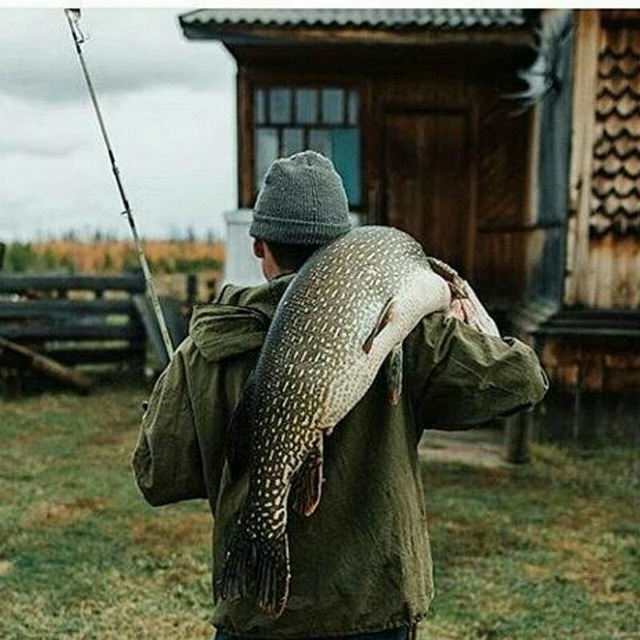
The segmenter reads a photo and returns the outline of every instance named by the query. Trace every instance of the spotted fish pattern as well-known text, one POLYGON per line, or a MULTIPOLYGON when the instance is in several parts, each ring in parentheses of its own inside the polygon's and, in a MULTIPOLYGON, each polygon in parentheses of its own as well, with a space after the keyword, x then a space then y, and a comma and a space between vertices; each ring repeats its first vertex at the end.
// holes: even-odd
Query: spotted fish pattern
MULTIPOLYGON (((420 244, 407 234, 391 227, 366 226, 353 230, 315 254, 297 274, 278 305, 255 370, 249 395, 250 451, 248 495, 227 550, 219 591, 223 599, 253 596, 264 610, 278 616, 286 606, 290 577, 289 554, 286 531, 288 505, 309 516, 319 503, 322 480, 322 438, 353 408, 369 388, 386 358, 392 354, 390 371, 401 371, 401 342, 426 314, 450 308, 451 291, 446 279, 434 272, 420 244)), ((392 396, 397 400, 397 382, 392 396)))

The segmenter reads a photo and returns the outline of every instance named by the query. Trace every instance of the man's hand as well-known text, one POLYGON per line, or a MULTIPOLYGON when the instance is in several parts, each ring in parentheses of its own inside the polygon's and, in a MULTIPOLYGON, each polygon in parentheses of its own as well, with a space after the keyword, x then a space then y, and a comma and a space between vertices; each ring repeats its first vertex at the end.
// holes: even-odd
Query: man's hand
POLYGON ((453 317, 483 333, 500 337, 499 331, 495 323, 480 301, 468 282, 459 276, 453 268, 438 259, 429 257, 429 263, 433 270, 446 280, 450 287, 452 300, 450 309, 447 314, 453 317))

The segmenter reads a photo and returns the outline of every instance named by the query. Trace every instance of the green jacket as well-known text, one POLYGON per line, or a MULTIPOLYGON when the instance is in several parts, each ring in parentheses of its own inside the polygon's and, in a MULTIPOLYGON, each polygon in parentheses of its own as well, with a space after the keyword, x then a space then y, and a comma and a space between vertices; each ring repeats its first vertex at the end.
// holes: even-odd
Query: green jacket
POLYGON ((133 459, 136 481, 149 504, 162 505, 188 499, 207 498, 215 521, 213 538, 214 626, 227 632, 247 637, 278 638, 313 637, 369 632, 414 624, 426 614, 433 592, 432 566, 417 445, 423 429, 433 427, 470 427, 539 402, 548 385, 534 352, 519 341, 486 336, 438 313, 423 320, 405 341, 404 391, 400 405, 390 406, 385 381, 380 375, 361 401, 325 441, 325 481, 321 503, 315 513, 306 518, 290 512, 288 524, 292 572, 291 591, 287 607, 280 619, 269 618, 250 602, 222 602, 215 596, 226 545, 247 489, 247 477, 231 483, 225 459, 226 429, 255 362, 276 306, 291 278, 285 277, 254 288, 225 287, 217 304, 200 307, 194 314, 188 338, 182 343, 152 392, 133 459))

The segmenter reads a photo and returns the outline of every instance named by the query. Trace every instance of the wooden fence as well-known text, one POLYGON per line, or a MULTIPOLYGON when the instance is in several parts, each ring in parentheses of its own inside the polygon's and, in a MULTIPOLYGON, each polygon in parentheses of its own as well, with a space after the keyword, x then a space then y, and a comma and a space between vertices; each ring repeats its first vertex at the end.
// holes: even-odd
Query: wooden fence
POLYGON ((135 274, 109 276, 1 274, 0 279, 0 336, 48 356, 65 365, 94 364, 120 364, 140 368, 144 364, 146 332, 139 309, 141 304, 135 298, 143 297, 145 286, 143 276, 135 274))

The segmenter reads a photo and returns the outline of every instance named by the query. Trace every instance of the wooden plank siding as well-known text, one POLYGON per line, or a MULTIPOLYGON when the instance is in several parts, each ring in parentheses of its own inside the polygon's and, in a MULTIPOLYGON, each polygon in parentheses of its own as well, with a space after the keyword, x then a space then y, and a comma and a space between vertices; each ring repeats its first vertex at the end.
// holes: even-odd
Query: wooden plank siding
POLYGON ((613 347, 609 344, 595 345, 591 344, 587 345, 575 340, 564 340, 562 341, 551 341, 545 344, 542 355, 548 375, 559 385, 566 388, 575 388, 579 383, 584 391, 596 391, 627 392, 637 390, 640 386, 640 355, 629 352, 628 346, 624 342, 621 346, 613 347))
MULTIPOLYGON (((576 66, 577 72, 574 117, 574 145, 571 186, 571 216, 568 239, 569 263, 565 301, 569 305, 579 304, 600 308, 639 308, 640 302, 640 189, 637 182, 640 175, 640 110, 637 105, 637 96, 640 92, 640 27, 631 11, 632 24, 622 21, 624 12, 613 12, 614 22, 602 19, 598 10, 580 11, 576 66)), ((604 18, 611 12, 602 12, 604 18)))
POLYGON ((630 442, 639 438, 638 403, 640 383, 640 239, 638 232, 640 201, 637 185, 640 174, 640 111, 637 106, 640 87, 640 24, 637 19, 638 12, 583 10, 577 12, 574 58, 573 129, 566 249, 567 253, 564 307, 541 327, 537 334, 543 364, 552 382, 552 391, 547 398, 546 430, 564 437, 596 442, 630 442), (553 426, 563 422, 563 416, 570 418, 560 430, 553 426))
POLYGON ((475 278, 479 294, 491 302, 494 309, 509 309, 525 295, 528 238, 535 231, 531 225, 530 192, 534 186, 529 179, 530 163, 535 161, 536 155, 530 155, 528 144, 531 128, 535 122, 530 113, 514 115, 514 104, 498 96, 485 93, 481 98, 479 108, 481 120, 479 124, 477 233, 475 255, 475 278))
POLYGON ((599 27, 599 14, 597 10, 585 10, 579 12, 576 28, 575 64, 574 69, 573 131, 572 154, 570 176, 570 204, 568 233, 568 255, 571 261, 567 264, 567 277, 565 285, 565 303, 569 305, 580 303, 588 304, 589 296, 587 291, 590 281, 587 271, 589 248, 589 212, 593 158, 592 153, 595 137, 595 122, 594 118, 597 72, 597 62, 599 27))
POLYGON ((605 236, 590 238, 589 249, 585 271, 585 285, 583 289, 586 303, 591 307, 602 308, 633 309, 640 309, 640 243, 637 236, 616 237, 610 234, 605 236))

